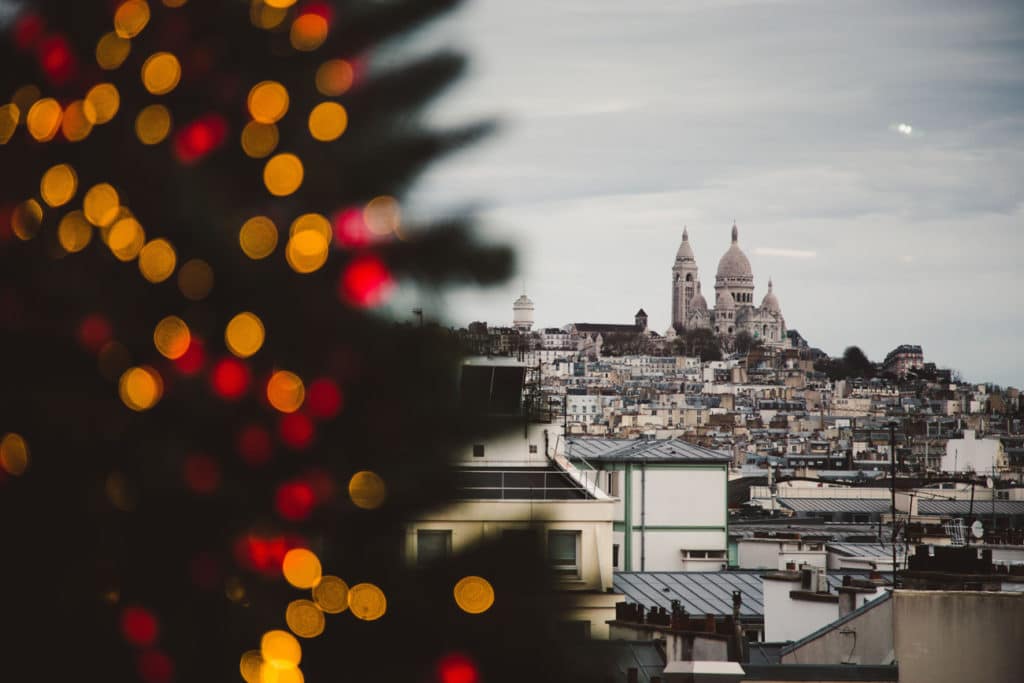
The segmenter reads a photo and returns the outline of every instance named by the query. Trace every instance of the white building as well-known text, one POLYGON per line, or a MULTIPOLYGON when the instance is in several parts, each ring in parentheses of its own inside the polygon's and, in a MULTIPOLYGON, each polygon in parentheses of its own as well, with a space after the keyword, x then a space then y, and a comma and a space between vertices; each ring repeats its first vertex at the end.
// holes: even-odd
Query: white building
POLYGON ((963 438, 947 440, 946 452, 941 461, 941 470, 949 473, 968 472, 993 474, 1008 467, 1007 455, 1000 439, 996 438, 977 438, 975 430, 963 430, 963 438))

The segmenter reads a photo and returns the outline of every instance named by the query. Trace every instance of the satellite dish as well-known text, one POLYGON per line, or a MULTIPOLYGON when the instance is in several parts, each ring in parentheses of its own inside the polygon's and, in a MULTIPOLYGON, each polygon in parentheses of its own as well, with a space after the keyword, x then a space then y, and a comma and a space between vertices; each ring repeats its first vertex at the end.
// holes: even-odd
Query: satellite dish
POLYGON ((984 532, 984 528, 983 524, 980 520, 976 520, 971 526, 971 533, 974 538, 979 539, 983 537, 984 532))
POLYGON ((994 487, 994 481, 992 477, 987 477, 986 482, 986 487, 990 489, 994 487))

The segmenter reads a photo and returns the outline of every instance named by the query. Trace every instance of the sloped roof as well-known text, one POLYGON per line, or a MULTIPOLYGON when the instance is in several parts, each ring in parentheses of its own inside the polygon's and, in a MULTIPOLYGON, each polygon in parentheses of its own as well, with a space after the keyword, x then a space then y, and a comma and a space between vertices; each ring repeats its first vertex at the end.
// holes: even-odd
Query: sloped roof
POLYGON ((886 499, 840 498, 778 498, 778 502, 785 507, 796 512, 842 512, 865 513, 880 513, 889 512, 892 503, 886 499))
POLYGON ((704 463, 718 464, 732 462, 732 455, 709 449, 676 439, 664 440, 583 438, 568 438, 566 452, 570 460, 577 460, 613 462, 672 462, 689 464, 704 463))

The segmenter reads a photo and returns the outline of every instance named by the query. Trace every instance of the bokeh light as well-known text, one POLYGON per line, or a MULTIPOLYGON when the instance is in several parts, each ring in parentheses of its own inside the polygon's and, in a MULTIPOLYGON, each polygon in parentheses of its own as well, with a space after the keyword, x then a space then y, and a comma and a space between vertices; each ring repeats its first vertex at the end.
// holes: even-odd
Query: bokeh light
POLYGON ((349 607, 353 615, 362 620, 373 621, 382 617, 386 613, 387 604, 385 595, 381 589, 375 585, 368 583, 360 583, 350 588, 348 595, 349 607))
POLYGON ((10 140, 17 128, 21 116, 20 108, 14 103, 0 105, 0 145, 5 144, 10 140))
POLYGON ((241 145, 246 155, 252 158, 264 158, 270 155, 277 147, 279 140, 279 133, 276 125, 261 123, 257 121, 250 121, 243 129, 241 137, 241 145))
POLYGON ((116 258, 125 262, 132 260, 137 257, 145 244, 145 232, 140 223, 133 216, 117 220, 111 227, 106 237, 107 245, 116 258))
POLYGON ((137 670, 143 683, 173 683, 174 669, 173 661, 162 651, 155 649, 149 649, 139 654, 137 665, 137 670))
POLYGON ((155 615, 149 610, 139 606, 129 606, 122 611, 120 619, 121 632, 125 640, 132 645, 140 647, 147 647, 155 644, 159 631, 159 626, 155 615))
POLYGON ((272 254, 276 247, 278 240, 278 231, 272 220, 264 216, 256 216, 245 222, 240 230, 239 239, 240 245, 244 253, 250 258, 256 260, 262 259, 272 254))
POLYGON ((308 122, 308 127, 312 136, 319 141, 332 141, 340 137, 347 127, 348 117, 345 110, 340 104, 333 102, 325 102, 319 104, 311 111, 308 122))
POLYGON ((295 450, 303 450, 312 445, 315 435, 315 428, 312 420, 303 413, 296 412, 283 415, 279 420, 278 429, 280 440, 287 446, 295 450))
POLYGON ((307 230, 293 235, 287 241, 285 253, 287 262, 294 271, 304 274, 315 272, 325 264, 329 254, 329 238, 325 238, 321 232, 314 230, 307 230))
POLYGON ((309 518, 316 502, 315 494, 311 486, 306 481, 289 481, 279 485, 275 494, 274 503, 275 510, 283 519, 296 522, 305 520, 309 518))
POLYGON ((270 5, 262 0, 253 0, 250 9, 250 19, 252 24, 258 28, 269 30, 273 29, 280 25, 287 16, 287 9, 270 5))
POLYGON ((318 68, 315 78, 317 90, 325 96, 339 96, 351 88, 354 80, 354 72, 350 63, 342 59, 332 59, 325 62, 318 68))
POLYGON ((124 512, 131 512, 136 507, 138 495, 136 487, 121 472, 113 471, 107 477, 104 484, 104 490, 108 500, 115 509, 124 512))
POLYGON ((285 9, 295 4, 296 0, 262 0, 267 6, 280 9, 285 9))
POLYGON ((289 105, 289 95, 287 90, 281 83, 274 81, 263 81, 252 87, 248 95, 247 104, 250 114, 255 121, 265 124, 274 124, 287 113, 289 105))
POLYGON ((258 316, 250 312, 243 312, 233 317, 226 327, 225 332, 225 343, 229 350, 235 355, 241 358, 247 358, 258 352, 264 343, 265 335, 264 325, 258 316))
POLYGON ((62 218, 58 226, 58 240, 62 247, 69 253, 76 253, 87 247, 92 238, 92 228, 81 211, 76 210, 68 213, 62 218))
POLYGON ((96 46, 95 55, 97 63, 103 70, 113 70, 119 68, 130 54, 131 46, 130 40, 118 36, 116 32, 109 32, 101 37, 96 46))
POLYGON ((202 340, 193 335, 185 353, 174 362, 175 367, 180 374, 187 376, 192 376, 201 372, 205 364, 206 357, 205 348, 202 340))
POLYGON ((29 465, 29 449, 25 440, 21 435, 14 433, 6 433, 0 441, 0 467, 10 475, 19 476, 23 474, 29 465))
POLYGON ((135 131, 138 138, 144 145, 156 145, 165 140, 172 127, 172 121, 170 112, 164 105, 154 104, 146 107, 140 111, 136 118, 135 125, 135 131))
POLYGON ((266 391, 267 398, 271 406, 283 413, 292 413, 296 411, 302 406, 305 395, 305 387, 300 377, 289 371, 280 370, 273 373, 268 381, 266 391))
POLYGON ((292 194, 301 186, 304 176, 304 169, 301 160, 290 152, 276 155, 269 159, 264 168, 263 178, 268 191, 275 196, 286 196, 292 194))
POLYGON ((250 466, 257 467, 262 465, 269 461, 272 456, 272 443, 269 431, 260 424, 250 424, 241 428, 237 434, 235 443, 238 453, 244 462, 250 466))
POLYGON ((480 675, 476 665, 473 660, 461 653, 449 653, 439 660, 436 667, 437 683, 479 683, 480 675))
POLYGON ((105 316, 98 314, 91 314, 82 319, 77 328, 76 337, 80 345, 86 350, 92 353, 98 353, 111 340, 113 332, 110 324, 105 316))
POLYGON ((302 653, 300 643, 289 633, 282 630, 271 630, 262 635, 260 652, 265 662, 275 669, 283 670, 296 668, 301 660, 302 653))
POLYGON ((178 8, 184 6, 188 0, 162 0, 164 5, 170 8, 178 8))
POLYGON ((128 368, 120 377, 119 388, 120 397, 126 406, 135 411, 144 411, 152 408, 159 402, 163 392, 163 382, 161 376, 154 368, 146 366, 128 368))
POLYGON ((163 95, 172 91, 179 83, 181 76, 181 66, 177 58, 169 52, 158 52, 147 58, 142 67, 141 74, 143 84, 149 92, 155 95, 163 95))
POLYGON ((103 183, 94 186, 86 193, 83 203, 83 211, 86 218, 90 223, 99 227, 109 227, 117 217, 120 207, 120 201, 118 193, 110 184, 103 183))
POLYGON ((234 358, 223 358, 213 368, 210 375, 211 387, 216 395, 225 400, 230 401, 238 400, 246 394, 251 381, 251 372, 246 364, 234 358))
POLYGON ((71 142, 78 142, 85 139, 92 131, 93 125, 97 118, 97 113, 92 103, 85 100, 77 100, 69 104, 63 115, 61 129, 65 139, 71 142))
POLYGON ((392 196, 379 196, 369 201, 364 209, 364 218, 369 231, 378 236, 384 236, 392 234, 398 234, 401 222, 401 212, 399 204, 392 196))
POLYGON ((387 496, 387 490, 384 480, 377 474, 371 471, 359 471, 351 477, 348 488, 350 498, 357 507, 368 510, 379 508, 384 502, 387 496))
POLYGON ((22 115, 29 111, 35 102, 39 100, 41 96, 41 92, 39 88, 33 84, 28 84, 17 88, 11 98, 11 103, 14 104, 22 115))
POLYGON ((145 244, 138 255, 139 259, 138 263, 140 271, 145 279, 152 283, 163 282, 173 274, 177 261, 176 253, 172 245, 166 239, 155 239, 145 244))
POLYGON ((39 230, 43 216, 43 207, 34 199, 30 199, 16 206, 11 215, 11 229, 19 239, 26 241, 35 237, 39 230))
POLYGON ((142 0, 126 0, 117 9, 114 16, 114 26, 116 34, 120 37, 127 39, 135 37, 143 30, 150 20, 150 10, 148 4, 142 0))
POLYGON ((352 261, 342 273, 339 282, 339 296, 347 303, 361 307, 370 307, 378 305, 387 299, 390 294, 394 284, 389 270, 379 258, 369 253, 358 257, 352 261))
POLYGON ((362 208, 350 207, 340 210, 333 215, 334 233, 336 244, 343 247, 352 247, 363 246, 369 243, 374 236, 370 232, 366 224, 362 208))
POLYGON ((314 638, 324 633, 326 620, 324 614, 314 602, 304 599, 291 601, 286 609, 285 617, 286 623, 291 631, 296 635, 305 638, 314 638))
POLYGON ((332 231, 331 224, 325 216, 315 213, 307 213, 300 216, 293 221, 290 227, 289 235, 293 237, 298 234, 307 231, 313 231, 319 234, 323 238, 324 242, 329 243, 332 239, 332 231))
POLYGON ((311 383, 308 389, 306 404, 311 415, 316 418, 321 420, 334 418, 340 411, 343 404, 343 396, 336 382, 327 378, 319 378, 311 383))
POLYGON ((77 175, 72 167, 67 164, 60 164, 50 168, 43 174, 40 184, 40 193, 43 199, 48 205, 56 207, 64 205, 74 197, 78 184, 77 175))
POLYGON ((328 31, 328 21, 323 17, 314 13, 303 13, 296 17, 292 24, 289 36, 292 46, 298 51, 312 51, 321 46, 326 39, 328 31))
POLYGON ((178 130, 174 143, 174 151, 177 158, 182 164, 194 164, 222 145, 227 136, 228 126, 226 119, 218 113, 210 113, 199 117, 178 130))
POLYGON ((176 360, 185 355, 191 344, 192 339, 190 330, 185 321, 176 316, 166 316, 155 326, 153 337, 154 345, 160 354, 169 359, 176 360))
POLYGON ((453 590, 454 599, 459 607, 464 611, 471 614, 480 614, 488 610, 493 605, 495 598, 495 593, 491 584, 484 578, 477 576, 466 576, 458 581, 453 590))
POLYGON ((183 477, 187 487, 192 491, 204 495, 209 495, 215 492, 220 484, 221 474, 219 465, 214 457, 204 454, 191 454, 185 457, 183 465, 183 477))
POLYGON ((114 118, 119 110, 120 102, 120 94, 116 87, 109 83, 101 83, 91 88, 86 95, 85 101, 92 105, 95 115, 94 123, 98 125, 105 124, 114 118))
POLYGON ((285 553, 284 560, 281 564, 281 571, 286 581, 297 588, 313 588, 320 580, 322 569, 320 565, 320 560, 313 551, 302 548, 294 548, 285 553))
POLYGON ((77 72, 77 62, 76 55, 66 37, 58 32, 44 36, 36 47, 36 53, 40 66, 47 76, 51 83, 58 85, 65 85, 77 72))
POLYGON ((313 587, 312 592, 313 599, 322 611, 329 614, 336 614, 345 611, 348 607, 348 586, 346 582, 337 576, 329 575, 324 575, 319 582, 313 587))
POLYGON ((240 663, 239 667, 241 676, 246 683, 262 683, 260 674, 264 663, 262 656, 258 650, 251 650, 244 653, 240 659, 240 663))
POLYGON ((208 296, 214 285, 214 273, 209 264, 200 259, 191 259, 182 265, 179 271, 177 280, 179 289, 185 298, 192 301, 201 301, 208 296))
POLYGON ((45 142, 52 140, 60 128, 63 110, 60 104, 54 98, 44 98, 36 101, 27 112, 26 125, 30 134, 38 141, 45 142))

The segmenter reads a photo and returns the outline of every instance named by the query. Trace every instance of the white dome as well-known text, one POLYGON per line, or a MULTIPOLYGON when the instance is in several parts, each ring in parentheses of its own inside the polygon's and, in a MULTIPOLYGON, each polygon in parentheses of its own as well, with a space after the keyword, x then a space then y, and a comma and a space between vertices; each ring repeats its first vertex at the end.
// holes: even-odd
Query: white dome
POLYGON ((691 262, 695 261, 695 256, 688 238, 688 232, 685 226, 684 227, 681 243, 677 251, 676 258, 676 262, 691 262))
POLYGON ((702 293, 699 281, 697 285, 697 290, 693 297, 690 299, 689 306, 692 310, 700 310, 707 311, 708 308, 706 300, 702 293))
POLYGON ((781 307, 777 297, 773 291, 773 285, 771 280, 769 280, 768 291, 762 301, 761 307, 766 310, 776 313, 781 313, 781 307))
POLYGON ((736 307, 732 296, 727 292, 719 292, 716 303, 716 311, 721 310, 734 310, 736 307))
POLYGON ((732 243, 730 247, 722 257, 719 263, 717 274, 717 279, 753 278, 752 269, 748 259, 738 244, 738 230, 735 224, 732 231, 732 243))
POLYGON ((534 320, 534 303, 524 293, 513 303, 513 326, 522 330, 528 330, 532 327, 534 320))

